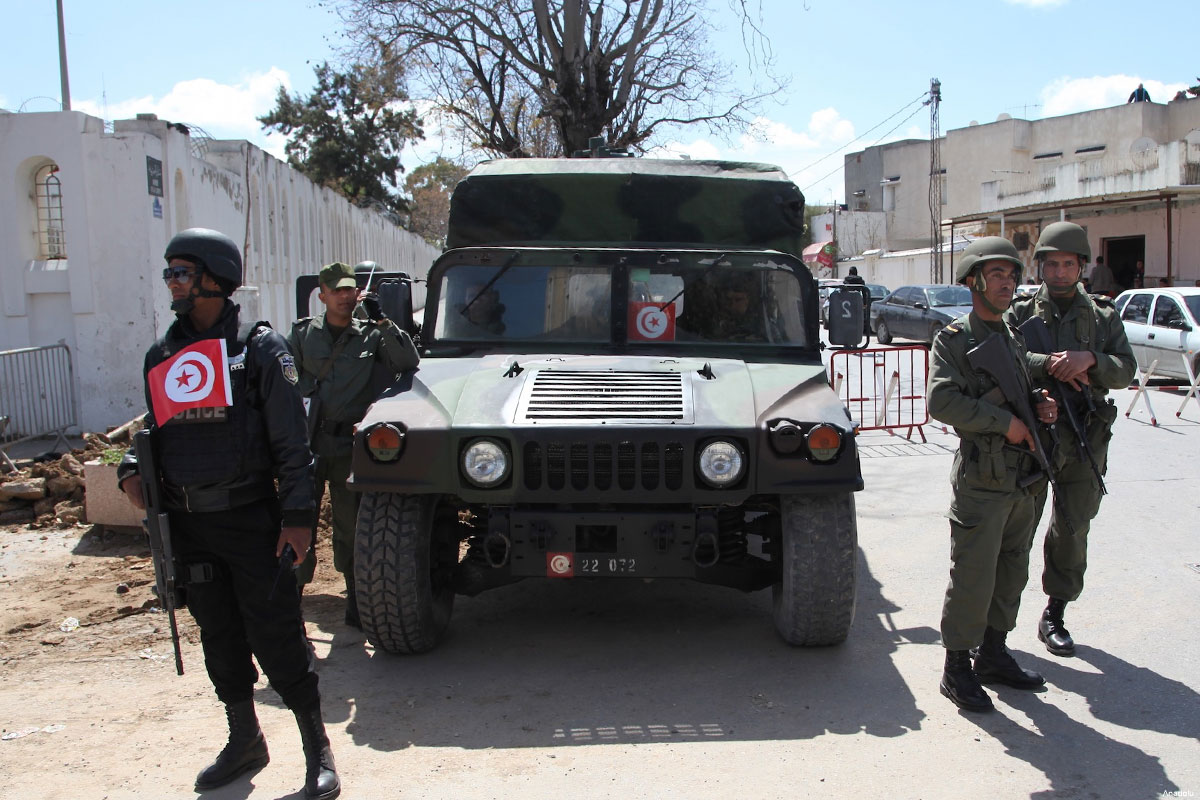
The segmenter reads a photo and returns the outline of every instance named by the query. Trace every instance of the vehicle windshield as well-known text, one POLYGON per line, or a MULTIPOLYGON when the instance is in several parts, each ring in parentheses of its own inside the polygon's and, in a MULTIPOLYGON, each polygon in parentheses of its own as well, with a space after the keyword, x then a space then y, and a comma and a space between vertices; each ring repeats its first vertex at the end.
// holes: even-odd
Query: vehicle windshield
POLYGON ((680 255, 661 259, 651 267, 628 267, 628 296, 614 298, 613 269, 609 266, 582 264, 523 264, 516 260, 511 266, 466 264, 449 266, 441 275, 432 337, 445 341, 517 341, 542 340, 602 344, 617 343, 622 333, 613 323, 614 311, 626 320, 624 338, 629 344, 724 343, 806 346, 802 284, 790 265, 760 258, 713 265, 711 257, 680 255))
POLYGON ((931 307, 971 306, 971 302, 970 291, 966 286, 950 286, 930 288, 928 292, 931 307))
POLYGON ((879 284, 866 284, 872 300, 885 298, 889 292, 887 287, 879 284))

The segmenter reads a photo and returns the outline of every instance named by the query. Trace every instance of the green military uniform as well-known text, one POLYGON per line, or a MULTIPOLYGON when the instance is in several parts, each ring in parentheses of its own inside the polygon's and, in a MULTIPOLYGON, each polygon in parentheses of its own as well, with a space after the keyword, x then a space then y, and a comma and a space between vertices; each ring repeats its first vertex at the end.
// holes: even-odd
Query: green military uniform
POLYGON ((1006 444, 1005 435, 1014 416, 994 390, 993 380, 969 366, 967 352, 998 331, 1004 338, 1023 386, 1033 391, 1021 335, 1002 322, 988 323, 973 313, 960 317, 937 334, 932 346, 927 401, 931 417, 954 427, 960 439, 952 474, 953 499, 949 513, 952 540, 951 575, 945 598, 941 624, 943 644, 949 651, 965 651, 983 643, 986 626, 1006 633, 1015 627, 1021 593, 1028 579, 1028 562, 1037 516, 1036 499, 1046 478, 1034 478, 1032 485, 1021 486, 1040 471, 1035 459, 1006 444))
MULTIPOLYGON (((1089 414, 1086 406, 1074 410, 1079 420, 1086 420, 1087 438, 1101 474, 1106 470, 1108 446, 1117 412, 1115 405, 1107 396, 1109 390, 1128 387, 1135 374, 1136 362, 1118 314, 1108 298, 1077 291, 1064 312, 1043 286, 1034 297, 1015 302, 1006 314, 1006 320, 1016 325, 1033 316, 1040 316, 1047 324, 1055 351, 1091 351, 1097 362, 1088 372, 1089 387, 1095 411, 1089 414)), ((1081 455, 1070 425, 1059 424, 1060 441, 1055 476, 1062 495, 1054 505, 1051 521, 1044 545, 1043 589, 1049 597, 1069 601, 1077 600, 1083 587, 1090 522, 1097 515, 1102 495, 1099 484, 1087 460, 1081 455), (1061 517, 1063 511, 1069 515, 1069 527, 1061 517)), ((1043 374, 1050 356, 1043 354, 1030 354, 1031 364, 1043 374)), ((1044 490, 1037 499, 1039 516, 1047 498, 1044 490)))
MULTIPOLYGON (((294 322, 288 341, 299 372, 298 389, 304 397, 314 397, 320 401, 311 447, 318 458, 316 481, 328 483, 333 517, 333 555, 335 568, 351 580, 353 572, 353 550, 359 495, 345 487, 350 472, 353 427, 363 416, 375 397, 372 387, 372 373, 376 362, 393 374, 416 368, 419 357, 410 337, 393 322, 385 319, 377 323, 353 318, 335 342, 326 322, 326 314, 294 322), (340 344, 340 351, 318 385, 317 379, 340 344)), ((299 568, 297 576, 301 583, 311 582, 316 560, 310 555, 299 568)))

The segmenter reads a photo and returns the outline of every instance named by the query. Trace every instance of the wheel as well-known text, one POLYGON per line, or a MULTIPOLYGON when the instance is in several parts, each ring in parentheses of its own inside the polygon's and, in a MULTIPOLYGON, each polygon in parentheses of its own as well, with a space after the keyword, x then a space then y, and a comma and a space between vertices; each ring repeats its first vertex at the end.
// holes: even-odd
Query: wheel
POLYGON ((781 527, 781 576, 773 587, 774 623, 782 638, 790 644, 804 646, 827 646, 841 643, 846 639, 854 617, 856 588, 857 540, 855 505, 852 493, 830 496, 802 495, 784 495, 780 497, 781 527))
POLYGON ((458 555, 457 540, 437 533, 447 528, 437 525, 437 498, 433 496, 414 496, 368 492, 362 497, 356 529, 354 570, 358 607, 364 633, 372 645, 389 653, 408 654, 427 652, 437 645, 448 626, 454 602, 453 575, 458 555))
POLYGON ((929 343, 931 347, 938 333, 944 326, 944 325, 937 323, 932 323, 929 334, 929 343))
POLYGON ((876 338, 882 345, 890 344, 892 340, 892 335, 884 319, 881 318, 877 320, 876 327, 876 338))

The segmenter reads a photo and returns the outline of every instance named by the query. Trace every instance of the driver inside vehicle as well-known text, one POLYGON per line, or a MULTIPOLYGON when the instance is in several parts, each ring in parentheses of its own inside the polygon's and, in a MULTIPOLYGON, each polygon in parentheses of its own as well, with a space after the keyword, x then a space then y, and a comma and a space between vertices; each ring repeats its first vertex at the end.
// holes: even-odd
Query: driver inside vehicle
POLYGON ((730 279, 721 290, 711 338, 717 340, 746 341, 766 341, 760 303, 756 302, 757 298, 752 279, 740 277, 730 279))
POLYGON ((477 283, 468 286, 462 296, 462 301, 456 304, 447 321, 447 327, 452 336, 466 338, 485 338, 504 334, 506 328, 503 318, 506 307, 501 303, 498 291, 493 288, 485 289, 485 284, 477 283))

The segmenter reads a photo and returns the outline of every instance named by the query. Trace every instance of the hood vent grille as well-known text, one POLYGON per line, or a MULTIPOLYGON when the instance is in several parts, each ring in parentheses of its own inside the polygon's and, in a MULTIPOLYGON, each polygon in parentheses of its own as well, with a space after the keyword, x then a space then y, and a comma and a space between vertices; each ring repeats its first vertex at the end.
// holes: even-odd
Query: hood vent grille
POLYGON ((527 383, 517 419, 527 421, 548 421, 601 422, 605 421, 692 422, 691 391, 685 391, 685 376, 677 372, 537 370, 527 383))

